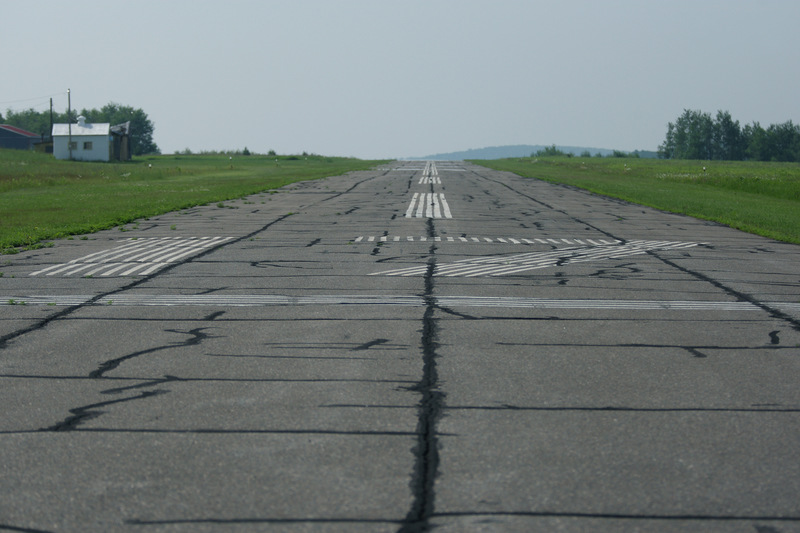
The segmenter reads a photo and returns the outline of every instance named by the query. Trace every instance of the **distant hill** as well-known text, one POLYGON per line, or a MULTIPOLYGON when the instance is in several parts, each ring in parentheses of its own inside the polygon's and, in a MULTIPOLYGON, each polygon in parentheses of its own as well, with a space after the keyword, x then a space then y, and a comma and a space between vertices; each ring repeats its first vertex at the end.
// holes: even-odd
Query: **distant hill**
MULTIPOLYGON (((412 157, 406 159, 415 160, 436 160, 497 159, 520 157, 528 157, 535 153, 548 147, 543 145, 507 145, 503 146, 488 147, 457 152, 435 154, 422 157, 412 157)), ((557 146, 555 147, 566 153, 570 153, 577 156, 585 152, 589 152, 593 156, 599 153, 603 156, 607 156, 612 154, 614 150, 597 148, 566 146, 557 146)), ((641 157, 648 158, 653 158, 657 157, 656 152, 641 151, 637 151, 641 157)))

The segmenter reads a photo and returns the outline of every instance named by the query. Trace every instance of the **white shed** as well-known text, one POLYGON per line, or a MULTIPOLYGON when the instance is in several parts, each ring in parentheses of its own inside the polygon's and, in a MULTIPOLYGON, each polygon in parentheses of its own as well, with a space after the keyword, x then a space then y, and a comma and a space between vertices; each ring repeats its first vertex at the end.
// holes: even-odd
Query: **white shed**
POLYGON ((53 147, 53 153, 56 159, 71 159, 85 161, 109 161, 113 154, 113 137, 111 133, 111 125, 107 123, 98 123, 92 124, 85 122, 85 117, 79 116, 77 124, 54 124, 52 129, 53 147))

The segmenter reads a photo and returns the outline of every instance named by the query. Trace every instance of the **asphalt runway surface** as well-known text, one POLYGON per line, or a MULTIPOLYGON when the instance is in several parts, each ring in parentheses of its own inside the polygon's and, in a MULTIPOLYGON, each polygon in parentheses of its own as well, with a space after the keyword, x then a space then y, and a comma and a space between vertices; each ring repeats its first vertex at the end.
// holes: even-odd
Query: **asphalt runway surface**
POLYGON ((0 468, 0 531, 102 532, 289 531, 735 531, 763 533, 800 532, 800 248, 724 227, 460 162, 397 162, 377 169, 291 185, 278 192, 181 211, 0 259, 0 468))

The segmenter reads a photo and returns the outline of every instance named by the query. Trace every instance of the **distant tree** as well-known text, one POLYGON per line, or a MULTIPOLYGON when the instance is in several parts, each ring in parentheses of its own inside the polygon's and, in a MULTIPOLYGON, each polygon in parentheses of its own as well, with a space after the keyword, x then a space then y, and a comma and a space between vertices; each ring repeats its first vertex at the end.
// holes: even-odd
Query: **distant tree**
MULTIPOLYGON (((40 135, 50 135, 51 131, 50 124, 50 116, 49 111, 41 112, 31 108, 19 112, 8 110, 6 116, 5 123, 15 126, 40 135)), ((54 112, 53 119, 54 123, 66 122, 66 113, 60 114, 54 112)))
POLYGON ((771 125, 767 130, 768 140, 771 147, 771 161, 779 161, 783 162, 794 161, 800 161, 800 125, 794 125, 791 120, 781 124, 771 125))
POLYGON ((713 146, 713 150, 712 159, 727 160, 740 160, 744 159, 746 146, 745 140, 738 122, 733 120, 729 112, 725 111, 718 111, 713 126, 712 140, 713 146))
POLYGON ((752 160, 768 160, 769 153, 766 137, 766 130, 761 126, 759 122, 755 121, 751 124, 746 125, 743 129, 743 134, 746 144, 745 154, 747 159, 752 160))
MULTIPOLYGON (((665 141, 658 148, 658 157, 676 159, 716 159, 721 150, 714 141, 722 136, 722 131, 712 118, 710 114, 699 111, 685 109, 682 115, 673 123, 669 122, 665 141)), ((730 135, 726 130, 725 135, 730 135)), ((729 114, 726 119, 730 119, 729 114)))
POLYGON ((89 122, 108 123, 115 125, 130 121, 131 125, 131 150, 134 155, 141 155, 161 152, 153 140, 154 125, 145 112, 141 109, 110 102, 98 110, 94 109, 90 110, 83 109, 81 113, 89 122))
POLYGON ((557 148, 554 143, 552 146, 546 147, 535 152, 531 157, 555 156, 562 156, 567 155, 566 153, 557 148))
POLYGON ((275 151, 275 150, 270 149, 267 155, 270 156, 275 156, 277 155, 275 151))
POLYGON ((782 162, 800 161, 800 125, 794 124, 791 120, 781 124, 774 124, 764 129, 758 121, 740 128, 739 121, 733 120, 727 111, 718 111, 714 120, 709 114, 696 111, 685 110, 675 123, 668 123, 665 141, 659 146, 658 156, 662 158, 690 159, 777 161, 782 162))
POLYGON ((771 125, 765 129, 757 121, 743 129, 743 137, 746 142, 746 155, 748 159, 760 161, 800 161, 800 125, 794 125, 791 120, 783 124, 771 125))

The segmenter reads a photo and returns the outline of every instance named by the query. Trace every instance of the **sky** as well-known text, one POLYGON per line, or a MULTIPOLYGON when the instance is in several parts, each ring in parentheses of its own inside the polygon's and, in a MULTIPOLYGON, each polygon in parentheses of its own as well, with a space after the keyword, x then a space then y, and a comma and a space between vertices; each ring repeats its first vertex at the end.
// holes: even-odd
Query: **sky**
POLYGON ((668 128, 686 108, 706 112, 728 111, 739 124, 800 122, 800 3, 796 0, 427 0, 139 0, 132 2, 81 0, 0 0, 2 71, 0 78, 0 110, 48 109, 51 96, 56 109, 66 111, 69 88, 73 109, 98 108, 111 102, 143 109, 155 126, 154 139, 162 152, 247 149, 260 153, 298 154, 302 152, 369 159, 413 157, 507 144, 564 145, 624 150, 656 150, 668 128))

